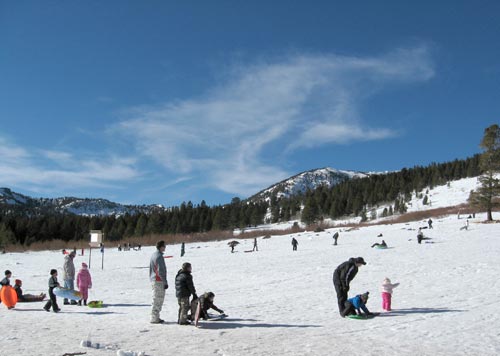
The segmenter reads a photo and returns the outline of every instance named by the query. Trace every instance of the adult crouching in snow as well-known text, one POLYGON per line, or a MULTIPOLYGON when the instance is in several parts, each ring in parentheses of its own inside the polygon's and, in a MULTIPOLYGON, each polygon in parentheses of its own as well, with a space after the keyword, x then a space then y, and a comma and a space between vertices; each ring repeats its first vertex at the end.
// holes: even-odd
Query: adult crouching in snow
MULTIPOLYGON (((76 252, 74 250, 64 257, 63 272, 64 288, 74 290, 75 270, 74 261, 73 261, 76 256, 76 252)), ((64 298, 63 304, 66 305, 70 304, 75 305, 78 303, 72 299, 70 303, 67 298, 64 298)))
POLYGON ((183 325, 187 325, 191 323, 188 320, 188 312, 190 308, 190 303, 189 299, 192 294, 194 300, 198 298, 196 292, 193 281, 192 273, 192 267, 190 263, 186 262, 178 272, 176 276, 175 282, 176 292, 176 296, 178 300, 179 307, 178 318, 178 324, 183 325))
POLYGON ((345 303, 348 298, 348 292, 350 287, 350 283, 356 275, 359 267, 367 264, 361 256, 356 258, 351 258, 347 261, 339 265, 335 270, 333 274, 333 283, 336 291, 338 303, 339 312, 342 317, 345 307, 345 303))
POLYGON ((156 247, 157 250, 153 253, 150 259, 150 266, 149 271, 150 281, 152 285, 152 289, 153 295, 151 313, 151 318, 150 322, 153 324, 160 324, 165 322, 160 318, 160 314, 164 302, 165 294, 165 290, 168 289, 167 276, 167 271, 163 255, 166 247, 165 242, 162 240, 157 242, 156 247))

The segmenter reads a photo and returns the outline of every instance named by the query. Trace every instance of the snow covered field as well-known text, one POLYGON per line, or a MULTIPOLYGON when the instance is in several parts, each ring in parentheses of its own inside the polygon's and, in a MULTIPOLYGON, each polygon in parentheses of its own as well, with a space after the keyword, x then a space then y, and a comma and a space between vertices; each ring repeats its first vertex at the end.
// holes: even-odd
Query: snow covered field
MULTIPOLYGON (((114 249, 105 250, 105 270, 100 270, 100 254, 94 250, 91 272, 95 284, 89 298, 103 300, 108 307, 101 309, 61 305, 63 311, 59 314, 43 312, 41 303, 19 303, 13 311, 0 306, 0 355, 62 355, 66 353, 85 352, 89 355, 115 355, 117 351, 82 348, 78 344, 90 335, 91 340, 119 348, 145 352, 150 355, 395 355, 500 355, 500 263, 500 224, 481 224, 484 215, 480 214, 471 223, 468 231, 459 229, 465 222, 455 216, 434 220, 434 229, 424 231, 436 243, 417 245, 415 228, 427 225, 423 222, 367 227, 349 232, 340 232, 339 246, 333 246, 332 235, 336 229, 320 233, 293 234, 299 242, 298 252, 292 252, 291 235, 259 240, 259 252, 243 253, 252 247, 252 240, 243 241, 232 255, 226 241, 187 245, 185 258, 179 258, 180 246, 167 246, 166 255, 175 255, 167 260, 169 286, 162 315, 167 325, 150 325, 149 318, 151 295, 147 268, 152 248, 145 248, 141 251, 118 252, 114 249), (381 311, 380 285, 385 276, 401 284, 393 294, 393 311, 371 320, 344 320, 338 315, 336 298, 332 283, 332 271, 350 257, 363 256, 368 264, 362 267, 351 285, 350 295, 370 291, 372 296, 367 305, 371 311, 381 311), (176 325, 177 303, 174 293, 174 277, 181 264, 186 261, 192 262, 195 285, 199 294, 211 290, 216 294, 215 303, 231 317, 223 321, 203 322, 200 328, 176 325), (371 249, 371 244, 380 240, 379 232, 391 248, 386 250, 371 249)), ((57 268, 61 272, 64 257, 59 251, 0 254, 1 270, 10 269, 14 278, 23 279, 25 293, 46 292, 50 268, 57 268)), ((89 257, 76 256, 76 267, 89 257)))

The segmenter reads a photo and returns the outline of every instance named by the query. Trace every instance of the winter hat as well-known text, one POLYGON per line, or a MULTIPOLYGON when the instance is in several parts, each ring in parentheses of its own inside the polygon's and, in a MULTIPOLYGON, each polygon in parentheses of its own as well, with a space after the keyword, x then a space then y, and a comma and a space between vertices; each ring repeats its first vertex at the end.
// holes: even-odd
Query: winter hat
POLYGON ((359 263, 365 265, 366 265, 366 263, 362 257, 358 257, 355 259, 355 263, 359 263))
POLYGON ((367 300, 368 302, 369 294, 369 293, 368 291, 366 292, 360 296, 365 300, 365 304, 367 300))
POLYGON ((383 282, 385 284, 390 284, 391 282, 391 280, 387 277, 386 277, 383 282))
POLYGON ((55 269, 51 269, 50 271, 50 275, 53 275, 57 273, 57 270, 55 269))
POLYGON ((22 281, 18 279, 15 280, 15 285, 21 285, 22 283, 22 281))
POLYGON ((84 262, 82 262, 82 268, 86 269, 87 267, 88 269, 88 265, 84 262))
POLYGON ((191 268, 191 264, 188 262, 186 262, 182 264, 182 270, 186 271, 187 270, 190 268, 191 268))
POLYGON ((207 297, 212 298, 216 295, 212 292, 208 292, 206 293, 207 297))

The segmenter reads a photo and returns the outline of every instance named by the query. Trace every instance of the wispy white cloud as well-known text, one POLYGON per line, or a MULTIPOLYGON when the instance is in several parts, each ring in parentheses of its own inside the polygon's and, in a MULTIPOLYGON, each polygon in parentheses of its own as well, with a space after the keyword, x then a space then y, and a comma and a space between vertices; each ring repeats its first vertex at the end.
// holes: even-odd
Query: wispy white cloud
POLYGON ((119 123, 114 129, 125 135, 134 142, 139 153, 152 159, 167 169, 170 174, 199 174, 208 187, 219 189, 226 192, 248 195, 289 175, 277 161, 269 163, 269 147, 274 146, 273 154, 280 157, 295 150, 331 144, 346 144, 358 141, 381 140, 397 136, 399 132, 389 127, 372 127, 368 120, 359 116, 359 108, 363 100, 390 85, 401 85, 427 81, 435 75, 429 51, 424 45, 412 48, 396 50, 377 57, 355 57, 331 55, 292 55, 283 60, 236 66, 218 83, 199 98, 167 103, 156 107, 133 108, 128 118, 119 123), (276 146, 283 148, 276 151, 276 146))
POLYGON ((81 159, 70 153, 61 151, 28 149, 19 146, 4 138, 0 138, 0 185, 10 187, 22 187, 27 190, 42 192, 56 192, 60 194, 68 190, 75 191, 86 188, 111 188, 121 183, 140 178, 140 174, 136 167, 136 159, 126 158, 116 156, 81 159))

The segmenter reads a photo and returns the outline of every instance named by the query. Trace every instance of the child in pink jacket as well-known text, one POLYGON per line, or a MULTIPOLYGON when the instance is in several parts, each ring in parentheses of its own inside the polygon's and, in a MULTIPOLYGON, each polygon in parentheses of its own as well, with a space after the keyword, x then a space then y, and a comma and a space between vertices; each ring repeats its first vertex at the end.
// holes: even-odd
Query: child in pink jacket
POLYGON ((92 282, 90 273, 87 265, 84 261, 82 264, 82 268, 80 270, 77 275, 77 285, 79 290, 81 294, 81 299, 78 303, 80 306, 83 299, 84 305, 87 305, 88 293, 88 289, 92 289, 92 282))
POLYGON ((391 311, 391 302, 393 289, 399 285, 401 283, 396 283, 392 284, 390 279, 386 277, 383 282, 381 287, 382 297, 382 306, 383 310, 387 311, 391 311))

